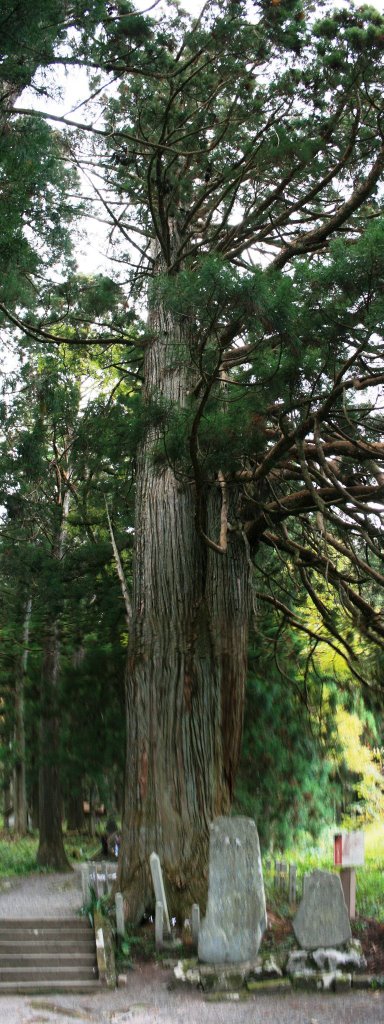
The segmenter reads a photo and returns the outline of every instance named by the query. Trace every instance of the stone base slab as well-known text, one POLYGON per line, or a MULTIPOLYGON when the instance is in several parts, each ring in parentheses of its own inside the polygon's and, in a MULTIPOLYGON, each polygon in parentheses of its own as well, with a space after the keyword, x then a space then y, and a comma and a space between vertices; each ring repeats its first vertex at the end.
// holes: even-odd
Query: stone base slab
POLYGON ((320 992, 341 992, 349 990, 384 988, 384 978, 377 977, 338 970, 320 970, 313 966, 306 966, 304 957, 297 956, 295 971, 284 977, 272 958, 268 956, 269 975, 264 974, 268 958, 263 965, 260 957, 254 963, 248 961, 242 964, 209 964, 201 963, 196 959, 179 961, 174 970, 174 978, 172 988, 187 985, 202 989, 209 1001, 237 1001, 248 997, 256 993, 276 993, 295 989, 320 992))

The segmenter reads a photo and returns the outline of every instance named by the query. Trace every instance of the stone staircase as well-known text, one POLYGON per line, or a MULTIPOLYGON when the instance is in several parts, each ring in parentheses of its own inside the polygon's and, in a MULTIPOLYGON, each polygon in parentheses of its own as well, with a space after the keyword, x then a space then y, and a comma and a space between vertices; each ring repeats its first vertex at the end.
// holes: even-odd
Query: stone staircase
POLYGON ((94 932, 87 919, 68 918, 0 920, 0 994, 11 993, 76 992, 89 992, 99 988, 94 932))

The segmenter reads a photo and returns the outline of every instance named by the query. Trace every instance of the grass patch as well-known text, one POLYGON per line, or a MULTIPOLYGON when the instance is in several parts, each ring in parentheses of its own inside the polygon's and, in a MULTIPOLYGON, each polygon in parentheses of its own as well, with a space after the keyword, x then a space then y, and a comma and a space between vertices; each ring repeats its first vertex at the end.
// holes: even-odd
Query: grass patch
POLYGON ((370 865, 365 868, 359 868, 356 872, 356 908, 358 916, 373 918, 384 924, 383 878, 383 865, 375 867, 370 865))
POLYGON ((38 842, 37 838, 28 836, 21 838, 12 837, 11 834, 4 837, 4 833, 0 840, 0 877, 23 876, 37 870, 36 863, 36 857, 38 842))
MULTIPOLYGON (((95 859, 97 855, 100 851, 101 841, 99 836, 90 837, 87 833, 83 834, 79 833, 64 833, 64 844, 67 856, 72 863, 95 859)), ((99 861, 102 858, 98 857, 99 861)))

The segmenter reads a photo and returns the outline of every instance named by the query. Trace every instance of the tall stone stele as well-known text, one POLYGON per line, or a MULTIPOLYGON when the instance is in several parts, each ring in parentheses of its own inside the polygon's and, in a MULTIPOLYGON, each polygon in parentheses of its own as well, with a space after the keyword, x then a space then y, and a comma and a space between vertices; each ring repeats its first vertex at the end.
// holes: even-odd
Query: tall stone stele
POLYGON ((259 840, 255 822, 251 819, 240 817, 218 817, 210 826, 209 881, 207 911, 199 932, 198 949, 199 960, 208 963, 242 963, 254 959, 257 955, 266 923, 266 909, 259 840))

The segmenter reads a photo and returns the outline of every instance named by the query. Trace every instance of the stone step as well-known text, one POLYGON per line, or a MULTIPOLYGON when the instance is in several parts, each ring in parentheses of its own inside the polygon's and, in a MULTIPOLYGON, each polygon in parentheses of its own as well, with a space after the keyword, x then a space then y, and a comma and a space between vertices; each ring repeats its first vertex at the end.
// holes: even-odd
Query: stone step
POLYGON ((59 981, 63 980, 74 981, 94 980, 97 976, 97 966, 89 967, 77 967, 73 964, 68 967, 62 967, 59 962, 55 967, 14 967, 0 968, 0 982, 6 982, 31 981, 35 982, 46 981, 59 981))
POLYGON ((51 939, 42 941, 41 936, 30 939, 22 939, 10 941, 0 940, 0 957, 5 954, 9 953, 32 954, 38 952, 42 945, 51 954, 74 954, 79 953, 86 955, 95 951, 95 941, 92 935, 84 941, 51 939))
POLYGON ((62 931, 67 929, 79 931, 91 931, 91 926, 88 917, 79 917, 59 918, 18 918, 16 919, 0 918, 0 928, 7 931, 14 929, 18 930, 25 927, 32 928, 43 928, 46 930, 58 930, 62 931))
POLYGON ((33 928, 29 927, 8 930, 2 927, 0 929, 0 942, 25 940, 34 941, 41 941, 43 938, 45 942, 57 941, 64 941, 87 942, 92 934, 90 929, 86 932, 79 932, 74 929, 67 929, 63 931, 56 929, 33 928))
POLYGON ((15 995, 20 994, 38 994, 54 992, 57 993, 93 993, 101 990, 101 983, 97 980, 82 981, 52 980, 42 981, 4 981, 0 982, 0 995, 11 994, 15 995))
POLYGON ((48 951, 28 953, 17 951, 0 954, 0 970, 9 967, 54 967, 58 965, 65 967, 74 966, 92 969, 97 962, 94 949, 88 953, 83 953, 76 950, 72 953, 64 953, 61 951, 56 955, 48 951))
POLYGON ((0 923, 0 993, 38 993, 46 991, 69 992, 89 992, 99 987, 95 939, 94 933, 88 920, 75 918, 59 919, 28 919, 2 919, 0 923))

